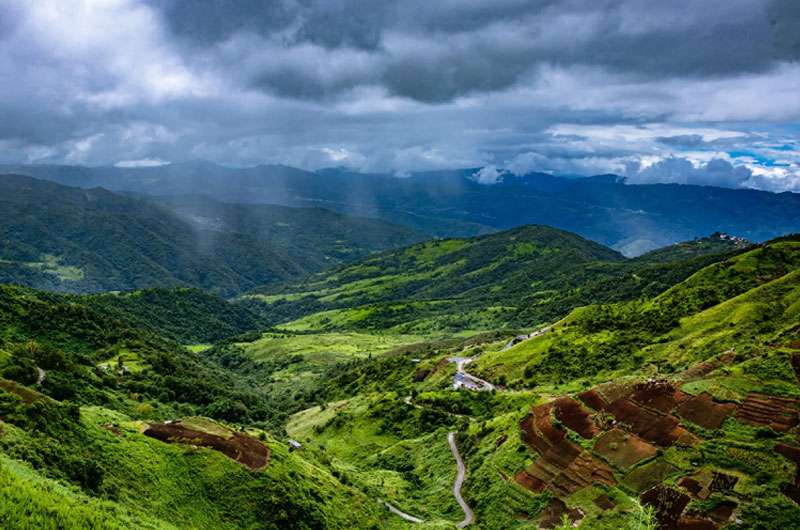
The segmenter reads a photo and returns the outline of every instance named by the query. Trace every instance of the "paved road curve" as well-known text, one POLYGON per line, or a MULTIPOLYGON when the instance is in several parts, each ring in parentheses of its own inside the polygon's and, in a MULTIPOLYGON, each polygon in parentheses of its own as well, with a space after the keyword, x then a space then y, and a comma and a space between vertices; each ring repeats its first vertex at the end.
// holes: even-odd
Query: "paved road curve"
POLYGON ((378 499, 378 502, 385 505, 390 511, 396 514, 405 519, 415 523, 423 523, 424 520, 410 515, 406 513, 401 511, 389 503, 381 499, 378 499))
POLYGON ((452 452, 456 460, 458 469, 456 479, 453 488, 453 493, 457 501, 464 512, 465 516, 464 520, 456 525, 461 528, 474 523, 474 514, 461 495, 461 490, 465 476, 466 470, 455 443, 455 431, 448 433, 448 441, 452 452))

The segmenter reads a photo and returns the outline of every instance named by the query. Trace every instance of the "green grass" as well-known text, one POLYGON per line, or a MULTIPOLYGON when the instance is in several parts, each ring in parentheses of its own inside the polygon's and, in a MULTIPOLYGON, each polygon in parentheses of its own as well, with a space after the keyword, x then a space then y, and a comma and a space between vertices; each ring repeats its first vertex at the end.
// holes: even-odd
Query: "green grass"
POLYGON ((190 417, 181 419, 181 425, 182 425, 188 428, 197 430, 229 439, 233 436, 233 432, 229 429, 210 419, 202 417, 190 417))
POLYGON ((204 351, 208 349, 213 345, 210 344, 191 344, 185 346, 187 350, 193 353, 199 353, 204 351))
POLYGON ((122 530, 127 529, 174 530, 178 527, 144 513, 131 514, 125 506, 118 503, 103 500, 87 495, 79 490, 43 476, 28 465, 0 454, 0 495, 4 499, 0 506, 0 521, 6 529, 23 529, 32 528, 50 530, 69 528, 122 530))

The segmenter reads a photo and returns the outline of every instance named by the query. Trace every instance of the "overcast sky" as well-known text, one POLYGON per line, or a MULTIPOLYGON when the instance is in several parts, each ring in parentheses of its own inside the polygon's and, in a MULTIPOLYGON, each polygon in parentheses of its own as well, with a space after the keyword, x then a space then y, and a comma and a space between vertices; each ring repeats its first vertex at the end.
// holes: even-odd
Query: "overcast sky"
POLYGON ((234 166, 280 163, 311 169, 336 165, 402 175, 414 170, 486 166, 480 177, 488 183, 502 177, 503 171, 587 175, 610 172, 626 175, 630 182, 685 182, 800 192, 800 2, 796 0, 141 0, 0 0, 0 161, 132 166, 202 159, 234 166))

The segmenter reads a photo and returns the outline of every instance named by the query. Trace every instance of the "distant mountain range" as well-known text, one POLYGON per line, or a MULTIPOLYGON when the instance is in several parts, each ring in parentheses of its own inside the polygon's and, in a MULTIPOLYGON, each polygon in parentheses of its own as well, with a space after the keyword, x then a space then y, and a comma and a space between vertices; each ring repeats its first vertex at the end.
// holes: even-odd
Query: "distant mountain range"
POLYGON ((574 232, 631 256, 659 247, 720 231, 755 241, 762 241, 800 230, 800 195, 673 184, 629 185, 613 174, 573 179, 537 173, 520 176, 507 175, 499 183, 492 185, 481 184, 472 177, 478 168, 416 173, 405 179, 383 174, 365 174, 339 169, 322 170, 315 173, 284 166, 261 166, 237 169, 222 167, 204 161, 144 168, 93 168, 69 166, 4 166, 0 171, 21 173, 69 185, 90 188, 95 186, 160 196, 202 193, 221 201, 322 208, 350 215, 378 218, 406 225, 440 237, 467 237, 528 224, 542 224, 574 232))

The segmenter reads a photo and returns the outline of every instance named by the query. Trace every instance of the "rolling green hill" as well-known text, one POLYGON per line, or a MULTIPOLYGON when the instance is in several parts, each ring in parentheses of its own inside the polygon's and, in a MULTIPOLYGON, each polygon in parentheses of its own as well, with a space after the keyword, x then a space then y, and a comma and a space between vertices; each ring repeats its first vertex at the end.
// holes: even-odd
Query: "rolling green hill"
POLYGON ((203 202, 211 208, 221 209, 222 220, 208 223, 203 228, 163 206, 112 193, 102 189, 82 190, 17 175, 2 175, 0 184, 0 281, 55 291, 81 293, 123 290, 130 291, 150 287, 195 286, 226 296, 232 296, 258 285, 287 279, 318 271, 337 263, 397 244, 406 244, 426 238, 421 232, 375 220, 356 219, 320 210, 297 211, 290 208, 262 206, 252 207, 203 202))
MULTIPOLYGON (((377 528, 380 520, 377 503, 335 477, 323 455, 310 449, 301 455, 289 451, 284 437, 277 438, 265 430, 272 409, 256 382, 220 367, 151 332, 126 325, 112 315, 102 314, 65 297, 12 286, 0 286, 0 489, 3 493, 0 515, 4 528, 144 528, 148 529, 209 528, 311 529, 334 528, 377 528), (263 449, 267 464, 248 468, 218 447, 227 439, 263 449), (145 433, 155 425, 178 418, 195 433, 184 439, 177 436, 163 441, 145 433), (218 421, 195 417, 201 413, 218 421), (236 428, 248 424, 247 433, 236 428)), ((113 303, 110 298, 97 307, 106 311, 113 303)), ((132 310, 128 301, 120 314, 132 310)))
POLYGON ((369 360, 362 360, 322 385, 328 404, 292 416, 286 427, 292 436, 309 436, 330 454, 333 466, 346 471, 359 488, 379 487, 382 496, 412 515, 443 521, 459 521, 460 515, 449 493, 453 478, 442 442, 448 430, 458 430, 457 442, 468 470, 463 494, 477 516, 475 527, 484 530, 554 528, 567 516, 567 527, 595 530, 658 528, 725 528, 772 529, 792 528, 800 524, 800 497, 795 473, 800 462, 797 438, 800 427, 800 241, 785 237, 709 265, 659 295, 626 302, 582 307, 541 335, 506 349, 508 336, 492 335, 399 348, 369 360), (500 386, 495 392, 453 391, 455 371, 451 357, 476 357, 466 369, 500 386))
POLYGON ((153 288, 126 294, 64 295, 58 298, 64 302, 78 303, 102 314, 107 317, 123 322, 129 326, 148 331, 165 338, 184 344, 212 343, 235 335, 239 335, 262 327, 256 316, 245 309, 210 293, 194 288, 178 288, 174 289, 153 288))
POLYGON ((202 228, 246 234, 284 249, 309 272, 319 271, 364 257, 375 252, 394 249, 433 238, 418 230, 376 219, 347 216, 320 208, 299 208, 262 204, 234 204, 217 201, 204 196, 165 196, 145 199, 162 204, 192 221, 202 228))
POLYGON ((725 252, 740 252, 734 242, 716 236, 631 260, 608 248, 570 233, 544 226, 525 226, 502 232, 471 238, 426 242, 376 256, 295 282, 264 286, 253 290, 239 300, 269 321, 290 330, 317 329, 378 329, 414 333, 442 330, 483 330, 501 327, 530 327, 558 319, 580 305, 655 295, 723 256, 725 252))
POLYGON ((0 493, 0 520, 9 528, 281 529, 452 530, 465 515, 452 493, 457 470, 453 447, 457 447, 467 472, 461 491, 475 518, 474 530, 528 530, 559 527, 599 530, 674 528, 781 530, 800 526, 800 443, 800 237, 791 236, 746 248, 715 236, 629 260, 605 247, 558 230, 536 226, 470 239, 427 242, 371 257, 295 285, 283 284, 251 296, 244 307, 196 289, 148 289, 128 294, 68 295, 0 284, 0 493), (513 345, 515 319, 550 325, 548 331, 513 345), (495 389, 482 392, 453 388, 464 374, 486 379, 495 389), (286 310, 281 325, 262 329, 264 315, 277 315, 286 310), (502 327, 473 335, 473 324, 502 327), (413 523, 383 505, 425 522, 413 523), (189 350, 181 344, 209 343, 189 350), (501 299, 514 303, 498 310, 501 299), (302 443, 290 451, 289 439, 302 443))

